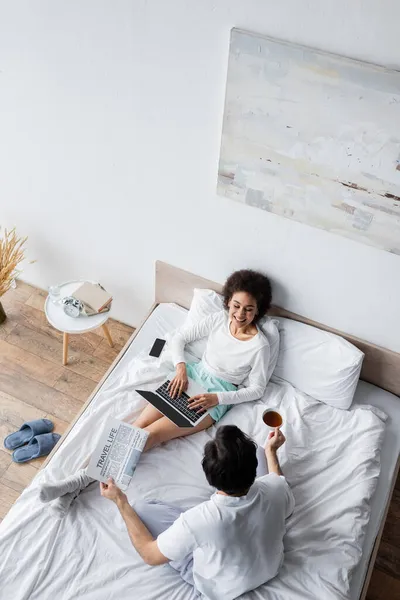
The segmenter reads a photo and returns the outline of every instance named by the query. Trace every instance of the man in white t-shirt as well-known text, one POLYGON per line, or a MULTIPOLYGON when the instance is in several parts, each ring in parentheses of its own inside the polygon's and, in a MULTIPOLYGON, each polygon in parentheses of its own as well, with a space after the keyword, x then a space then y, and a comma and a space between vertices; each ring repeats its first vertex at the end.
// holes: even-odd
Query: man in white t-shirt
POLYGON ((283 561, 283 538, 286 530, 285 521, 294 509, 294 497, 281 471, 277 456, 277 450, 285 441, 285 437, 277 427, 270 435, 265 448, 265 453, 269 474, 256 478, 257 464, 257 445, 237 427, 229 425, 219 427, 214 439, 206 444, 202 464, 208 482, 217 490, 210 499, 184 512, 162 503, 137 503, 134 510, 129 504, 126 496, 111 480, 101 486, 101 494, 115 502, 126 524, 132 543, 145 562, 150 565, 160 565, 168 562, 195 590, 201 598, 209 600, 231 600, 255 588, 276 576, 283 561))

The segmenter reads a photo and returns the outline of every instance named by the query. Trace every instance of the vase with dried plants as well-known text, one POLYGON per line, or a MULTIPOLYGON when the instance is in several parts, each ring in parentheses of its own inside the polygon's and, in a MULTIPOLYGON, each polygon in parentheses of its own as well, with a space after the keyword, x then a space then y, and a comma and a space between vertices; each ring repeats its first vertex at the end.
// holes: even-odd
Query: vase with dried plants
POLYGON ((22 238, 17 235, 15 228, 14 228, 9 231, 5 228, 3 237, 0 240, 0 325, 6 318, 6 314, 1 302, 1 298, 13 285, 21 271, 17 269, 18 265, 25 259, 25 250, 24 245, 27 241, 27 237, 22 238))

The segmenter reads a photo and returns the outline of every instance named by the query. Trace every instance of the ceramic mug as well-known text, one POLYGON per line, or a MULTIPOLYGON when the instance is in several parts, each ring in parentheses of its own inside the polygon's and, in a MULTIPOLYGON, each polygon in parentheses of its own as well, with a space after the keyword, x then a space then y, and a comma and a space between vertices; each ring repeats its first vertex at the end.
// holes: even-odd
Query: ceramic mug
POLYGON ((276 427, 281 428, 283 424, 283 418, 281 414, 277 410, 273 409, 266 409, 262 415, 263 422, 269 431, 274 431, 276 427))

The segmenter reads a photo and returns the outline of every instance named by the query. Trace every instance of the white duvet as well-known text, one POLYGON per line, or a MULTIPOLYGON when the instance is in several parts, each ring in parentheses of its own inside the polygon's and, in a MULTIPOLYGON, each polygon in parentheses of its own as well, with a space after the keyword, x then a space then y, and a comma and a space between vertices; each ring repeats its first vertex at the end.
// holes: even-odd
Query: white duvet
MULTIPOLYGON (((116 507, 101 496, 95 483, 82 493, 64 520, 58 522, 38 499, 38 486, 41 481, 62 478, 75 471, 92 450, 101 422, 111 413, 119 418, 137 415, 145 403, 134 389, 152 381, 162 381, 171 366, 165 357, 162 362, 141 355, 133 359, 122 377, 112 374, 49 464, 25 491, 0 526, 0 597, 16 600, 134 600, 195 600, 193 592, 168 565, 149 567, 144 564, 132 546, 116 507)), ((241 598, 248 600, 324 600, 348 598, 351 573, 360 559, 363 539, 370 512, 370 502, 380 471, 379 452, 384 432, 385 415, 379 409, 367 406, 345 412, 314 401, 287 384, 277 380, 269 384, 263 400, 235 406, 219 424, 234 423, 262 444, 267 436, 260 417, 265 406, 278 408, 285 417, 284 432, 288 441, 278 452, 282 468, 295 496, 296 508, 287 524, 284 565, 278 576, 267 584, 241 598)), ((216 432, 214 428, 186 438, 172 441, 143 455, 128 493, 131 503, 137 498, 160 499, 188 508, 208 498, 212 492, 202 472, 201 460, 204 444, 216 432)))

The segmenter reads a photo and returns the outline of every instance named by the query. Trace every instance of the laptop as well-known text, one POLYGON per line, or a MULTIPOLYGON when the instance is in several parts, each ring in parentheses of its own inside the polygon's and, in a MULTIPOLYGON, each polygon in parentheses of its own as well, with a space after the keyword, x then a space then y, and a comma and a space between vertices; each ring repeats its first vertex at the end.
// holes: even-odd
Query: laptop
POLYGON ((172 398, 168 392, 168 386, 176 373, 171 373, 166 381, 154 391, 144 390, 135 390, 145 399, 179 427, 193 427, 200 423, 208 414, 208 411, 197 413, 199 409, 193 410, 190 409, 188 403, 189 398, 199 394, 206 393, 206 390, 189 378, 189 383, 187 391, 182 393, 179 397, 172 398))

